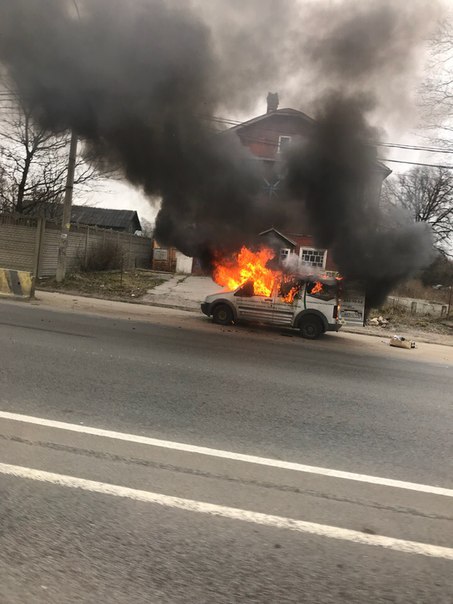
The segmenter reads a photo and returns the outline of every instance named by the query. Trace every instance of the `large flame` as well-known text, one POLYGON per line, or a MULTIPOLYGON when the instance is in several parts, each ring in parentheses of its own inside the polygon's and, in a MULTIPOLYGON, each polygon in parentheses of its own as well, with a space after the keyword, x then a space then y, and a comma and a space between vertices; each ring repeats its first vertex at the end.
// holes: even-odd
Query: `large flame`
POLYGON ((291 275, 279 270, 273 270, 267 267, 267 263, 275 257, 275 253, 272 249, 264 247, 255 253, 244 246, 238 253, 226 259, 222 258, 214 262, 213 278, 216 283, 230 290, 234 290, 248 282, 253 284, 254 295, 269 297, 273 294, 274 284, 278 287, 279 298, 286 303, 292 303, 300 291, 304 281, 310 280, 311 288, 306 292, 313 296, 323 292, 324 286, 322 280, 333 280, 326 274, 315 277, 307 275, 304 280, 301 276, 291 275))
POLYGON ((271 296, 274 284, 279 272, 270 269, 266 267, 267 262, 274 258, 275 254, 270 248, 262 248, 257 252, 253 252, 244 246, 238 254, 227 260, 222 259, 222 261, 216 264, 213 273, 213 278, 216 283, 231 290, 237 289, 239 287, 249 281, 253 283, 254 291, 254 295, 271 296))

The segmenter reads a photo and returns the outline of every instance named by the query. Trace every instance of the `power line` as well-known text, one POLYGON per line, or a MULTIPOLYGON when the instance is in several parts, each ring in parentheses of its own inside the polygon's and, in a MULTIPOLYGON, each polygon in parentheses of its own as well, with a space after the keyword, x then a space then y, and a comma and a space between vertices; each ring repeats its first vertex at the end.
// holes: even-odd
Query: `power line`
POLYGON ((377 142, 375 146, 384 147, 397 148, 401 149, 410 150, 423 151, 435 153, 449 154, 453 154, 453 149, 447 148, 433 147, 413 145, 409 145, 392 143, 381 143, 377 142))
MULTIPOLYGON (((449 154, 453 154, 453 149, 444 147, 412 145, 402 143, 382 142, 369 143, 373 146, 394 148, 417 151, 424 151, 434 153, 449 154)), ((202 119, 215 122, 222 123, 226 125, 236 126, 245 123, 236 120, 232 120, 215 116, 209 117, 205 115, 202 119)), ((259 139, 251 137, 247 137, 247 139, 253 142, 260 142, 276 146, 277 144, 265 139, 259 139)), ((263 132, 277 133, 281 131, 279 129, 269 128, 261 128, 263 132)))
POLYGON ((438 168, 441 169, 453 169, 453 165, 444 165, 427 163, 419 162, 414 162, 401 160, 391 159, 377 158, 378 161, 405 164, 418 166, 438 168))
MULTIPOLYGON (((444 154, 453 154, 453 149, 437 147, 432 147, 416 145, 411 145, 387 142, 377 142, 372 144, 374 146, 401 149, 405 150, 444 154)), ((393 159, 386 159, 378 158, 378 161, 383 161, 387 162, 427 167, 431 167, 445 169, 453 169, 453 165, 444 165, 393 159)), ((203 120, 226 125, 233 127, 245 123, 240 121, 218 116, 200 116, 203 120)), ((277 148, 279 143, 255 137, 244 136, 248 143, 254 142, 277 148)), ((0 104, 8 100, 17 100, 18 96, 13 93, 7 92, 0 92, 0 104)), ((266 128, 261 129, 266 132, 276 133, 281 132, 276 129, 266 128)), ((17 109, 17 107, 7 107, 3 106, 2 109, 11 110, 17 109)))

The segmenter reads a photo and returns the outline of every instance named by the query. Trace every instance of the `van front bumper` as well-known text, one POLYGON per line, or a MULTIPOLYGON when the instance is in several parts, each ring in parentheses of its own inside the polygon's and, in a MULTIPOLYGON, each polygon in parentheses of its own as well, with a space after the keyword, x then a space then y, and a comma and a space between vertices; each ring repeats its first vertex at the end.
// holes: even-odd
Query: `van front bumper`
POLYGON ((201 310, 206 316, 210 316, 211 312, 210 311, 210 304, 206 302, 202 302, 204 303, 201 303, 201 310))

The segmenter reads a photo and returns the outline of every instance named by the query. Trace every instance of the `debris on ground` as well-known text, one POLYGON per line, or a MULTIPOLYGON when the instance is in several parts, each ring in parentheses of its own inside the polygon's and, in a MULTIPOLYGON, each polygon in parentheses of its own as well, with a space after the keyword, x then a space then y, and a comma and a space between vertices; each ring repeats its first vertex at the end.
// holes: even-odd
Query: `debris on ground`
POLYGON ((368 321, 368 325, 373 326, 387 327, 389 324, 389 320, 384 318, 381 316, 377 317, 374 317, 368 321))
POLYGON ((391 339, 390 337, 390 343, 389 341, 390 346, 408 349, 414 349, 416 346, 415 342, 411 340, 407 339, 403 336, 398 335, 394 335, 391 339))

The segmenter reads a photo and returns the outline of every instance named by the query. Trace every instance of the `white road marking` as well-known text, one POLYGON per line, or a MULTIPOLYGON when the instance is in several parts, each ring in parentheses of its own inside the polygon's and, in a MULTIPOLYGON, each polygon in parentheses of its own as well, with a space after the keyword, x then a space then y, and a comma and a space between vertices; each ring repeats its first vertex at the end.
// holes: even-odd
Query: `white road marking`
POLYGON ((449 497, 453 497, 453 489, 398 480, 320 467, 305 465, 299 463, 267 458, 176 442, 169 441, 143 436, 113 431, 30 416, 3 411, 0 411, 0 419, 15 421, 74 432, 162 448, 248 463, 266 466, 275 468, 324 476, 414 491, 449 497))
POLYGON ((248 522, 275 528, 284 529, 366 545, 376 546, 409 554, 416 554, 449 560, 453 560, 453 548, 446 547, 382 536, 365 534, 358 531, 267 514, 172 496, 111 484, 43 471, 30 468, 0 463, 0 474, 47 483, 63 487, 73 488, 104 495, 126 498, 142 502, 156 504, 166 507, 248 522))

